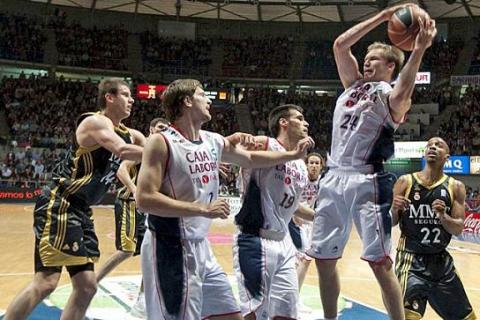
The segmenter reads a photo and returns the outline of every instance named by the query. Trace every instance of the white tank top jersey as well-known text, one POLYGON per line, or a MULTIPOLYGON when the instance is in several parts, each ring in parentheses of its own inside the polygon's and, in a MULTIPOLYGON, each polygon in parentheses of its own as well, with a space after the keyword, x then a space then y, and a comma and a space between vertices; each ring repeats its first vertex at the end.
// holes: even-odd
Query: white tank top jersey
MULTIPOLYGON (((165 131, 161 133, 165 138, 168 148, 168 156, 165 175, 160 191, 172 198, 179 200, 205 204, 217 199, 219 187, 219 174, 218 169, 224 146, 224 139, 221 135, 211 132, 200 130, 200 141, 192 142, 187 139, 174 127, 170 127, 165 131)), ((202 217, 162 218, 149 215, 155 221, 154 225, 156 232, 162 234, 179 236, 184 239, 204 239, 207 235, 212 219, 202 217)))
POLYGON ((392 89, 391 85, 386 82, 366 82, 359 80, 345 90, 337 100, 333 118, 333 124, 331 148, 327 163, 329 167, 358 167, 368 165, 380 165, 394 155, 393 135, 399 124, 395 123, 391 116, 389 107, 388 96, 392 89))
POLYGON ((313 209, 315 209, 315 204, 318 197, 320 182, 321 177, 322 175, 320 174, 317 179, 312 181, 313 180, 308 179, 307 183, 301 194, 300 199, 300 203, 304 203, 309 207, 313 209))
MULTIPOLYGON (((301 193, 306 186, 308 181, 306 163, 301 159, 266 168, 247 170, 242 170, 242 177, 248 186, 249 178, 255 180, 261 191, 261 199, 264 222, 262 229, 288 234, 288 225, 301 200, 301 193)), ((266 150, 277 151, 286 151, 279 141, 273 138, 268 138, 266 150)))

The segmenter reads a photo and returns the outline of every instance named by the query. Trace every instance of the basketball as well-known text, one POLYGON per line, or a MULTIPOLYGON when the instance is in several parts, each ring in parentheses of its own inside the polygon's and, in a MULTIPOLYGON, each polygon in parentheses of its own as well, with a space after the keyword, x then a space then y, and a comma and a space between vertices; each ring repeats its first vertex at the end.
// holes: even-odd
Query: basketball
POLYGON ((388 35, 391 42, 397 47, 405 51, 412 51, 414 48, 416 36, 420 29, 418 21, 419 16, 423 19, 429 15, 425 11, 417 6, 413 6, 409 5, 399 9, 392 15, 388 23, 388 35))

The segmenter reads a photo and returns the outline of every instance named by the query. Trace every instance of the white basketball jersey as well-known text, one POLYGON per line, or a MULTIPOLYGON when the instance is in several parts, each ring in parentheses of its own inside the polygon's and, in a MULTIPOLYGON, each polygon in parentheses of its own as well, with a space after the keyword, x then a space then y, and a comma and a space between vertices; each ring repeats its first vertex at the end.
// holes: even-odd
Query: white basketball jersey
POLYGON ((338 98, 334 113, 331 148, 328 163, 328 167, 355 167, 370 164, 381 164, 392 156, 394 152, 393 135, 398 126, 392 119, 389 108, 388 96, 392 88, 387 82, 365 82, 359 79, 338 98))
POLYGON ((307 183, 301 194, 300 201, 302 203, 306 203, 307 206, 313 209, 315 209, 315 204, 318 197, 320 180, 321 176, 320 174, 317 179, 312 181, 313 180, 308 179, 307 183))
MULTIPOLYGON (((255 180, 261 191, 261 200, 264 219, 263 229, 282 232, 288 235, 288 224, 299 205, 302 192, 306 185, 308 180, 307 175, 308 175, 306 165, 304 161, 299 159, 282 164, 267 168, 247 170, 242 171, 244 180, 249 178, 255 180)), ((268 142, 267 150, 278 151, 287 151, 275 138, 268 138, 268 142)))
MULTIPOLYGON (((201 141, 195 142, 189 141, 178 131, 174 127, 170 127, 162 133, 168 145, 168 157, 164 179, 160 191, 172 198, 179 200, 205 204, 217 199, 219 187, 219 175, 218 168, 224 146, 224 139, 221 135, 211 132, 200 130, 201 141)), ((150 216, 154 223, 154 227, 157 233, 179 236, 184 239, 202 239, 206 237, 212 220, 204 217, 184 217, 175 219, 150 216)))

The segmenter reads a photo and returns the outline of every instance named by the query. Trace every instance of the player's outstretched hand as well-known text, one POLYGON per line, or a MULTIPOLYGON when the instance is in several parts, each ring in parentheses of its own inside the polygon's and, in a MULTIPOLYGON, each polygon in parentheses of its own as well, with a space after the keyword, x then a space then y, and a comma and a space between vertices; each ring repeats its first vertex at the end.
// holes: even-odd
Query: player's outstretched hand
POLYGON ((436 24, 435 20, 434 20, 429 17, 424 17, 424 20, 419 16, 418 21, 420 28, 415 40, 415 49, 426 49, 430 47, 437 33, 436 24))
POLYGON ((224 199, 217 199, 213 201, 207 206, 206 211, 204 215, 205 217, 213 219, 218 218, 223 219, 227 219, 230 213, 230 207, 228 202, 224 199))
POLYGON ((407 198, 404 196, 400 195, 396 195, 393 200, 392 205, 392 210, 396 212, 401 213, 408 209, 410 205, 411 201, 407 198))
POLYGON ((300 140, 297 144, 296 148, 294 149, 295 153, 298 157, 299 158, 301 158, 307 155, 308 150, 314 147, 315 144, 313 139, 309 136, 300 140))

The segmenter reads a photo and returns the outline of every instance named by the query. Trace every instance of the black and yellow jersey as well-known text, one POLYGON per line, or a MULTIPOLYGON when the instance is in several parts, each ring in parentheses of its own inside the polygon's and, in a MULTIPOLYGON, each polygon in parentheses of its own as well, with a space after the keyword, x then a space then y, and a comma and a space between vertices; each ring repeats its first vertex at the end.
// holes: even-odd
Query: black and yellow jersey
POLYGON ((417 173, 407 175, 408 183, 408 187, 405 196, 411 201, 409 209, 400 214, 399 219, 401 234, 397 250, 423 254, 433 254, 443 251, 448 245, 451 239, 451 234, 445 230, 432 208, 433 200, 440 199, 446 203, 446 214, 451 215, 451 209, 454 199, 453 189, 455 180, 449 176, 445 175, 435 183, 429 186, 423 184, 417 173))
MULTIPOLYGON (((125 200, 132 199, 133 197, 130 190, 124 185, 117 190, 117 198, 125 200)), ((136 184, 136 181, 138 173, 140 168, 140 164, 136 164, 138 165, 132 166, 129 170, 129 175, 133 183, 136 184)))
MULTIPOLYGON (((79 146, 78 142, 67 151, 66 156, 54 170, 54 184, 51 188, 58 187, 56 194, 74 204, 87 206, 99 203, 113 182, 116 178, 116 173, 121 161, 116 155, 99 145, 88 147, 79 146)), ((132 138, 128 128, 121 124, 113 129, 126 143, 132 143, 132 138)), ((85 113, 78 118, 76 123, 77 127, 87 117, 96 113, 85 113)))

